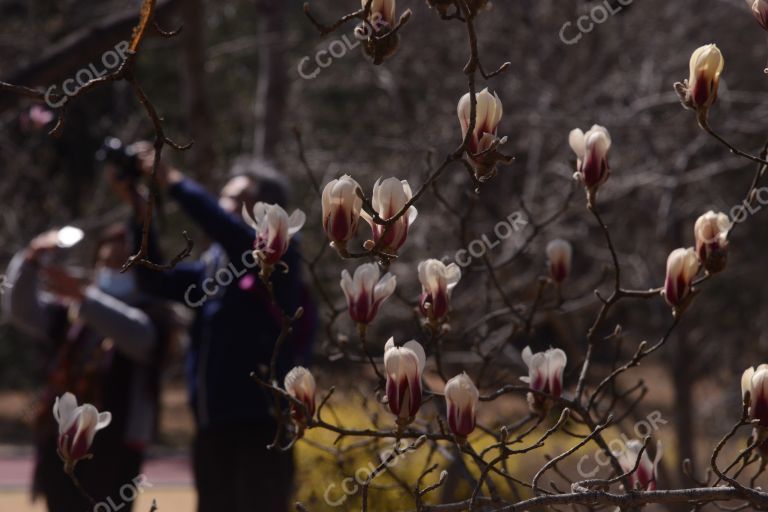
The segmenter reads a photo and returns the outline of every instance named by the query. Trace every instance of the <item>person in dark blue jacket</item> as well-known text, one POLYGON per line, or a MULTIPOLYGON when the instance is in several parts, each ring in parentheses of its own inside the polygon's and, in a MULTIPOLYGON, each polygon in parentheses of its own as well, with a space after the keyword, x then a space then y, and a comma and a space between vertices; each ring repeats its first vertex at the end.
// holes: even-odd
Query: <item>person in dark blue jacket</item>
MULTIPOLYGON (((171 270, 159 272, 143 268, 136 269, 143 290, 156 296, 182 302, 195 311, 187 357, 187 368, 189 395, 197 426, 193 457, 199 512, 287 511, 292 487, 293 464, 291 453, 267 450, 276 428, 270 395, 250 378, 250 372, 256 371, 265 376, 280 329, 280 313, 258 276, 258 269, 253 257, 254 231, 238 213, 244 203, 250 211, 257 200, 285 205, 286 191, 276 172, 265 166, 241 169, 222 190, 221 197, 217 199, 178 170, 163 163, 158 172, 159 185, 206 234, 213 242, 197 261, 183 261, 171 270)), ((295 331, 283 346, 278 361, 280 378, 308 352, 316 325, 316 312, 300 276, 300 256, 293 241, 283 260, 289 267, 287 274, 278 269, 271 277, 279 307, 291 315, 300 305, 306 310, 295 331)), ((153 154, 147 150, 139 160, 145 172, 151 169, 153 154)), ((150 244, 150 259, 157 262, 161 259, 154 242, 150 244)), ((134 201, 139 213, 141 202, 134 201)))

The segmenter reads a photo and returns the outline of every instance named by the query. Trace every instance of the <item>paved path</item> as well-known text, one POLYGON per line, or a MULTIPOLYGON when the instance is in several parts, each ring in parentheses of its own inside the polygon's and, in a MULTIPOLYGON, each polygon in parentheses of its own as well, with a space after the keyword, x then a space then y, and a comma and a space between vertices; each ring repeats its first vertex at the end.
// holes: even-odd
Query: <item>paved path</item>
MULTIPOLYGON (((143 471, 153 486, 152 490, 141 495, 133 512, 148 512, 153 498, 157 499, 160 512, 166 511, 179 512, 194 512, 194 496, 190 463, 188 457, 178 455, 151 457, 145 465, 143 471)), ((29 512, 45 512, 43 503, 30 503, 28 491, 32 474, 34 460, 30 449, 23 448, 16 450, 0 450, 0 478, 0 511, 29 512)))

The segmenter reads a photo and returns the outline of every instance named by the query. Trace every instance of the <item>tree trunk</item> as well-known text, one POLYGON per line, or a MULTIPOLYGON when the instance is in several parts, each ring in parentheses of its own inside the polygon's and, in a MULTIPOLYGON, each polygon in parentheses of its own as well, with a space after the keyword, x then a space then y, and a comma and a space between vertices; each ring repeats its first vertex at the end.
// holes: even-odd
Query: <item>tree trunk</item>
POLYGON ((193 175, 204 181, 204 177, 211 175, 210 171, 215 163, 212 134, 214 122, 207 96, 205 66, 206 59, 205 52, 205 0, 186 0, 182 5, 183 30, 181 35, 183 48, 183 72, 184 96, 188 125, 188 135, 195 143, 188 153, 187 165, 193 175))
POLYGON ((285 32, 284 0, 257 0, 258 10, 260 14, 259 27, 260 34, 267 42, 261 46, 259 53, 259 66, 258 83, 255 101, 255 127, 253 155, 267 160, 274 160, 281 137, 287 92, 287 70, 284 39, 281 35, 285 32))

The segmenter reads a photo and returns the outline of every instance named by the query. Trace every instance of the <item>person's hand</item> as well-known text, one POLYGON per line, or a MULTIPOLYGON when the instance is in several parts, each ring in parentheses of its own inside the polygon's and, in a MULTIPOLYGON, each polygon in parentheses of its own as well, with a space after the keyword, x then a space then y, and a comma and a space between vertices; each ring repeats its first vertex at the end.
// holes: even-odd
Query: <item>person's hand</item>
POLYGON ((58 267, 49 267, 43 270, 44 287, 48 291, 61 299, 71 301, 82 302, 84 295, 85 283, 72 275, 62 268, 58 267))
POLYGON ((37 236, 31 240, 27 248, 26 257, 28 261, 39 262, 40 257, 44 254, 54 251, 58 246, 58 230, 50 230, 37 236))
MULTIPOLYGON (((140 172, 149 180, 151 176, 154 164, 155 152, 154 146, 150 143, 146 141, 135 142, 134 146, 137 150, 140 172)), ((183 179, 183 174, 177 169, 169 165, 161 158, 158 167, 156 177, 158 186, 161 190, 165 190, 169 185, 173 185, 179 182, 183 179)))

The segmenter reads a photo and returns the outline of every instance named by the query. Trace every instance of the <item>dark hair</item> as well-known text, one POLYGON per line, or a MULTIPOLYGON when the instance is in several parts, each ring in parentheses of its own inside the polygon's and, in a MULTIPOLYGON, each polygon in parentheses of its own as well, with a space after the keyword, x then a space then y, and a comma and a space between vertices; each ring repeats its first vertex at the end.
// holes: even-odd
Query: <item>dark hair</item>
POLYGON ((286 207, 288 199, 288 183, 284 176, 269 162, 262 159, 250 157, 240 157, 234 163, 230 171, 230 178, 242 176, 250 179, 251 183, 248 192, 255 202, 261 201, 286 207))
POLYGON ((121 243, 126 245, 130 242, 129 237, 129 231, 124 223, 114 223, 103 229, 96 240, 93 252, 93 262, 96 263, 99 258, 99 253, 103 246, 109 244, 121 243))

